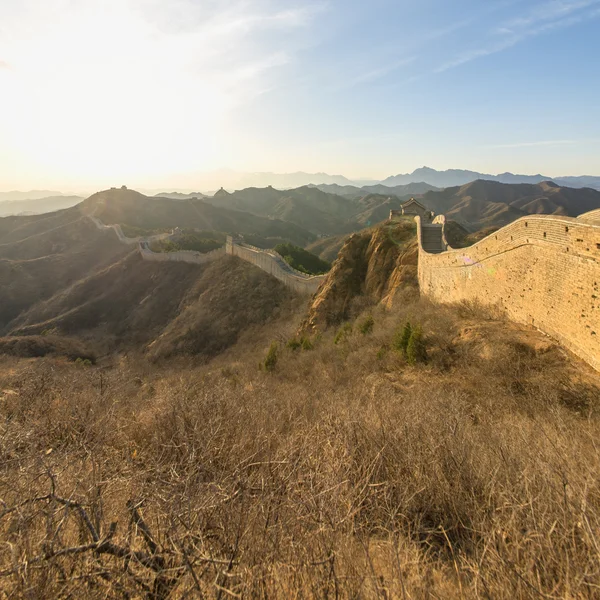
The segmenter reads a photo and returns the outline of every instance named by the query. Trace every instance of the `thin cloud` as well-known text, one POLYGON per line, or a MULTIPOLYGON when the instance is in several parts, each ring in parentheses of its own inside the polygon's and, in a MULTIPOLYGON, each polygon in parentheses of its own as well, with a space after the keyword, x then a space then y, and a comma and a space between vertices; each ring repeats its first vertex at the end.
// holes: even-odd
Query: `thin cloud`
POLYGON ((507 144, 503 144, 484 146, 485 148, 496 149, 511 149, 518 148, 541 147, 546 147, 568 145, 573 145, 578 143, 578 140, 542 140, 544 141, 524 142, 520 142, 507 144))
POLYGON ((8 62, 1 60, 0 61, 0 69, 9 69, 11 68, 8 62))
POLYGON ((416 60, 416 57, 412 56, 396 62, 363 73, 353 78, 347 83, 345 87, 352 87, 364 83, 376 81, 397 70, 412 63, 416 60))
POLYGON ((501 52, 515 46, 527 39, 570 27, 584 21, 592 20, 600 16, 600 8, 585 10, 600 4, 600 0, 580 0, 574 1, 554 0, 538 6, 524 16, 515 18, 505 23, 493 31, 493 37, 497 38, 501 35, 503 39, 496 40, 492 39, 490 43, 482 47, 471 50, 460 55, 454 59, 444 63, 434 69, 434 73, 441 73, 480 58, 501 52))
POLYGON ((591 6, 599 4, 600 0, 553 0, 534 7, 529 13, 506 22, 499 32, 507 30, 521 29, 533 26, 540 22, 558 20, 562 19, 577 11, 585 9, 591 6))

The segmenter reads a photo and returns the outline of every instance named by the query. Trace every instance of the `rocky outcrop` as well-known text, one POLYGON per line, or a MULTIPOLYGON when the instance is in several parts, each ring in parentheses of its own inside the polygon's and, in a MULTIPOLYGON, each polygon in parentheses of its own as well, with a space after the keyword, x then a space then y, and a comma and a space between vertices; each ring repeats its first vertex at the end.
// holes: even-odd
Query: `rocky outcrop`
POLYGON ((417 281, 417 263, 418 255, 415 224, 410 222, 387 223, 379 227, 352 235, 343 246, 330 272, 314 298, 303 326, 307 330, 313 330, 337 324, 351 317, 358 308, 357 304, 375 303, 384 302, 387 306, 394 303, 399 290, 409 288, 416 291, 417 281))

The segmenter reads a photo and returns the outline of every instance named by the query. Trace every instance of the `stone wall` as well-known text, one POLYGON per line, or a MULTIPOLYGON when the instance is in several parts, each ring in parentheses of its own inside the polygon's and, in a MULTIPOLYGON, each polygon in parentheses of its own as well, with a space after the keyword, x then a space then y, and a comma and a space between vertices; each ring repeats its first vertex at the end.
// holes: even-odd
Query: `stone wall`
POLYGON ((314 294, 326 277, 325 275, 317 276, 310 276, 295 270, 286 263, 281 256, 273 251, 264 250, 251 246, 239 243, 228 236, 226 244, 226 250, 227 254, 237 256, 248 262, 253 264, 275 277, 287 286, 299 293, 310 295, 314 294))
MULTIPOLYGON (((539 215, 532 215, 517 220, 466 249, 451 249, 445 242, 446 251, 440 254, 429 254, 419 247, 419 280, 421 293, 439 302, 477 301, 485 305, 500 306, 513 321, 532 325, 555 339, 600 371, 600 225, 573 218, 539 215)), ((415 217, 419 225, 418 230, 420 235, 420 217, 415 217)))
POLYGON ((92 215, 87 215, 100 230, 113 230, 120 242, 129 245, 137 245, 142 259, 157 262, 183 262, 195 264, 206 264, 227 254, 239 257, 244 260, 253 264, 275 277, 288 287, 301 294, 314 294, 326 276, 310 276, 295 270, 286 263, 281 256, 273 251, 264 250, 251 246, 238 243, 231 236, 227 236, 226 246, 208 253, 201 253, 194 251, 162 252, 153 252, 148 245, 154 241, 170 238, 173 234, 166 233, 144 238, 129 238, 124 235, 120 225, 105 225, 97 218, 92 215))
POLYGON ((158 262, 184 262, 194 264, 205 264, 213 261, 225 256, 226 252, 224 247, 212 251, 208 253, 202 253, 195 251, 159 252, 153 252, 148 246, 147 242, 144 241, 139 244, 140 255, 144 260, 158 262))
POLYGON ((583 214, 576 218, 582 221, 591 223, 595 223, 600 224, 600 208, 583 214))
POLYGON ((130 238, 125 236, 120 225, 104 225, 99 219, 92 215, 87 215, 89 217, 99 230, 113 230, 120 242, 129 245, 135 245, 143 241, 152 242, 166 239, 172 236, 172 233, 164 233, 146 237, 140 237, 130 238))

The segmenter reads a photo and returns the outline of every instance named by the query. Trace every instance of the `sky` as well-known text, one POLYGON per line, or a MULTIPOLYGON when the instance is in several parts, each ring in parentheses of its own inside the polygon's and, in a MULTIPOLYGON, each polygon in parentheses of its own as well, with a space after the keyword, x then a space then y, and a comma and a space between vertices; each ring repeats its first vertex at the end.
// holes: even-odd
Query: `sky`
POLYGON ((0 0, 0 190, 43 188, 70 190, 126 184, 145 187, 193 188, 201 173, 221 170, 287 172, 302 171, 341 174, 354 179, 381 179, 426 165, 437 169, 462 168, 490 173, 511 172, 550 175, 600 175, 600 0, 0 0))

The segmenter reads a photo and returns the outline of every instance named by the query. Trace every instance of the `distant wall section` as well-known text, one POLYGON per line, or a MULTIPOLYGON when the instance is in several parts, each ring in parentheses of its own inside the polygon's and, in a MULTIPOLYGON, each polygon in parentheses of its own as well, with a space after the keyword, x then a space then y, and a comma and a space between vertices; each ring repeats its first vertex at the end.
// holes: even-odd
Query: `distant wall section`
POLYGON ((510 318, 518 322, 532 325, 554 338, 600 371, 600 225, 574 218, 536 215, 521 218, 468 248, 462 249, 451 249, 444 240, 447 251, 437 254, 429 254, 419 247, 419 278, 421 293, 439 302, 480 301, 483 305, 499 305, 510 318))
POLYGON ((139 249, 142 259, 154 262, 183 262, 193 264, 205 264, 213 261, 225 256, 226 252, 224 247, 212 251, 207 253, 202 253, 195 251, 158 252, 154 252, 148 247, 148 242, 144 241, 139 243, 139 249))
POLYGON ((113 230, 120 242, 129 245, 135 245, 143 241, 152 242, 166 239, 172 236, 172 233, 165 233, 154 235, 155 236, 129 238, 125 236, 120 225, 105 225, 97 218, 89 214, 88 216, 99 230, 113 230))
POLYGON ((113 230, 120 242, 129 245, 137 245, 141 256, 143 260, 155 262, 182 262, 194 264, 206 264, 227 255, 233 255, 253 264, 276 278, 288 287, 301 294, 311 295, 316 292, 326 276, 310 276, 296 270, 287 264, 280 255, 273 251, 264 250, 237 242, 228 235, 225 246, 208 253, 202 253, 194 251, 160 252, 154 252, 149 248, 152 242, 170 238, 173 234, 166 233, 144 238, 129 238, 124 235, 120 225, 104 225, 99 219, 92 215, 88 215, 99 230, 113 230))
POLYGON ((287 286, 299 293, 309 295, 315 294, 319 287, 326 277, 325 275, 317 276, 310 276, 295 270, 286 263, 280 255, 273 251, 264 250, 251 246, 238 243, 229 235, 226 242, 226 252, 231 255, 237 256, 246 261, 251 263, 275 277, 287 286))

